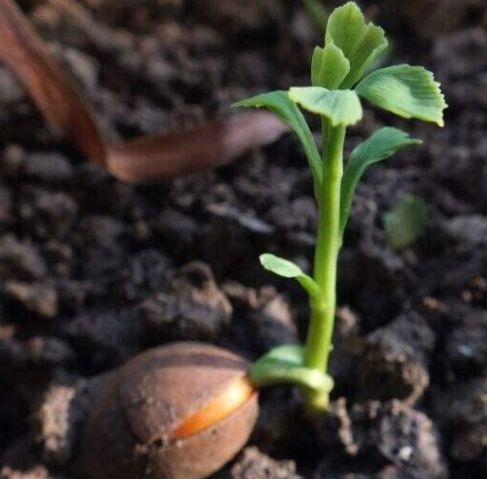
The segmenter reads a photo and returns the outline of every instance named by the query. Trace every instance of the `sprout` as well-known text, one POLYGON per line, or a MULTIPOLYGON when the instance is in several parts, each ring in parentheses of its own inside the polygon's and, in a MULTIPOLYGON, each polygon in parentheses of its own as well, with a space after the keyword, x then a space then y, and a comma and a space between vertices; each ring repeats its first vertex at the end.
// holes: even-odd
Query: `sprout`
MULTIPOLYGON (((287 346, 271 351, 254 364, 250 375, 256 385, 261 386, 279 383, 300 384, 310 411, 319 412, 327 408, 333 383, 328 371, 336 307, 337 262, 355 191, 359 181, 369 166, 389 158, 397 151, 407 146, 422 143, 397 128, 383 127, 354 149, 347 161, 342 158, 347 129, 359 122, 363 115, 362 100, 366 100, 378 107, 404 118, 421 120, 443 126, 443 111, 447 106, 439 85, 430 72, 420 66, 401 65, 369 70, 378 65, 388 46, 384 31, 372 23, 367 23, 362 12, 354 2, 349 2, 330 13, 327 24, 324 47, 315 47, 311 64, 311 86, 291 88, 287 91, 276 91, 263 94, 238 102, 235 106, 265 108, 272 111, 295 132, 303 148, 312 174, 318 211, 318 225, 313 272, 310 276, 291 262, 267 253, 259 257, 264 268, 280 276, 295 279, 309 294, 311 315, 305 347, 287 346), (318 148, 301 109, 320 116, 322 125, 322 150, 318 148)), ((405 216, 401 208, 401 219, 405 216)))

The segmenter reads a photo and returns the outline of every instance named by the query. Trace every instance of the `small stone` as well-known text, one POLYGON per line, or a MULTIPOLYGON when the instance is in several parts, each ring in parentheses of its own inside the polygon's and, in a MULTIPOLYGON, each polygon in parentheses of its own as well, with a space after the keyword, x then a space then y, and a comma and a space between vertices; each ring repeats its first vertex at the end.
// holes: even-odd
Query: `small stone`
POLYGON ((5 292, 9 298, 21 304, 25 310, 46 318, 53 318, 57 316, 59 308, 58 301, 58 297, 56 289, 50 285, 43 283, 27 283, 15 281, 7 281, 5 285, 5 292))
POLYGON ((260 451, 255 447, 249 447, 244 450, 236 461, 228 475, 222 477, 222 479, 304 479, 296 473, 296 467, 294 461, 286 460, 277 461, 260 451))

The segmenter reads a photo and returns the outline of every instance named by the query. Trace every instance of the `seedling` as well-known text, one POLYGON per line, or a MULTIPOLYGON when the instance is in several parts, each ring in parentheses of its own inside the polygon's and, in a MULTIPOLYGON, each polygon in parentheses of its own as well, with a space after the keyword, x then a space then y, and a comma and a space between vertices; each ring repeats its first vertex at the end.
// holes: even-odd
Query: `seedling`
POLYGON ((369 71, 384 53, 388 43, 381 28, 365 21, 363 13, 354 2, 350 2, 332 12, 327 23, 324 47, 315 47, 311 63, 311 86, 291 88, 287 91, 275 91, 259 95, 239 102, 237 106, 269 109, 294 130, 304 150, 312 174, 318 211, 318 222, 313 271, 310 276, 290 261, 271 254, 262 254, 259 259, 264 268, 282 277, 295 279, 309 295, 310 307, 310 321, 305 346, 284 346, 273 350, 256 362, 251 369, 251 380, 258 386, 285 383, 297 384, 302 387, 308 408, 314 413, 327 409, 333 384, 329 369, 336 304, 337 263, 356 188, 367 167, 390 157, 401 148, 422 143, 397 128, 385 127, 380 129, 352 151, 348 161, 344 162, 344 144, 347 128, 359 122, 363 118, 362 99, 406 119, 413 118, 443 126, 443 114, 446 104, 438 83, 434 81, 433 74, 422 67, 402 64, 369 71), (322 143, 320 152, 301 109, 320 116, 322 125, 322 143))
MULTIPOLYGON (((337 262, 355 191, 359 181, 368 167, 389 157, 402 147, 421 143, 401 130, 389 127, 382 128, 354 149, 347 162, 343 161, 343 149, 347 128, 359 122, 363 115, 361 99, 405 118, 415 118, 443 126, 443 114, 446 104, 438 84, 431 73, 419 66, 399 65, 368 72, 387 48, 383 29, 365 21, 362 13, 355 3, 350 2, 332 12, 327 23, 324 48, 317 47, 313 54, 311 68, 311 86, 267 93, 239 102, 240 107, 265 107, 295 131, 304 150, 311 170, 318 209, 318 229, 313 271, 310 276, 292 262, 271 254, 261 255, 263 267, 280 276, 295 279, 309 295, 311 317, 305 346, 287 345, 270 351, 252 365, 232 353, 212 346, 192 343, 178 343, 153 349, 133 358, 120 368, 95 379, 89 407, 84 407, 85 417, 74 416, 78 434, 62 429, 69 439, 79 436, 79 449, 71 460, 79 477, 94 479, 136 478, 157 479, 199 479, 206 477, 224 464, 244 445, 252 430, 258 411, 256 388, 274 384, 294 384, 301 387, 309 410, 317 414, 327 408, 333 385, 329 367, 336 303, 337 262), (322 147, 320 151, 300 108, 320 116, 322 124, 322 147)), ((0 0, 0 5, 10 6, 10 0, 0 0)), ((56 444, 64 443, 56 437, 56 444)))

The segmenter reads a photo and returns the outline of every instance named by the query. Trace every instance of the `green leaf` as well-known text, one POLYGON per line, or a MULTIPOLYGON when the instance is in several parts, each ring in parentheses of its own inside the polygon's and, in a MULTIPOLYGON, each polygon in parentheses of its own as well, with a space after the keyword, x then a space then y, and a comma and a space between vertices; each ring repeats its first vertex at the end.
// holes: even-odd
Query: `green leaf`
POLYGON ((422 144, 421 140, 412 138, 405 132, 396 128, 389 127, 385 127, 380 129, 373 134, 366 140, 355 148, 352 153, 345 169, 342 181, 340 215, 340 224, 342 235, 347 223, 356 188, 362 176, 368 167, 375 163, 382 161, 390 157, 398 150, 409 145, 422 144))
POLYGON ((282 277, 296 279, 307 292, 313 297, 318 293, 318 286, 312 278, 304 273, 300 267, 290 261, 272 254, 267 253, 260 255, 259 258, 262 266, 267 270, 277 275, 282 277))
POLYGON ((333 44, 342 50, 345 56, 350 61, 350 72, 342 83, 341 88, 351 88, 360 80, 367 70, 372 64, 387 47, 388 43, 383 29, 371 23, 366 23, 363 13, 357 5, 353 2, 349 2, 338 8, 330 15, 327 26, 325 38, 325 44, 329 45, 333 44))
POLYGON ((302 345, 291 344, 289 345, 283 345, 272 349, 259 359, 259 361, 277 361, 281 363, 286 363, 291 366, 304 366, 305 349, 302 345))
POLYGON ((298 137, 304 150, 314 178, 317 183, 321 185, 322 177, 322 167, 321 158, 315 140, 303 115, 295 103, 292 102, 286 91, 273 91, 242 100, 232 105, 236 107, 246 107, 267 108, 283 121, 291 127, 298 137))
POLYGON ((357 93, 375 105, 404 118, 412 118, 435 123, 440 126, 444 126, 443 112, 447 105, 439 83, 434 80, 433 74, 421 66, 399 65, 377 70, 366 77, 356 86, 357 93))
POLYGON ((385 233, 387 242, 392 249, 397 250, 401 250, 406 248, 415 242, 423 233, 426 227, 427 221, 427 208, 425 202, 420 198, 410 195, 398 204, 389 212, 384 217, 385 233))
POLYGON ((250 378, 253 384, 258 387, 269 386, 281 384, 292 384, 300 386, 312 391, 328 394, 333 389, 334 383, 332 378, 321 370, 309 368, 304 365, 304 358, 305 348, 298 345, 284 345, 274 349, 257 360, 252 366, 250 372, 250 378))
POLYGON ((333 44, 328 45, 324 48, 316 47, 312 56, 311 69, 311 75, 312 85, 322 87, 329 89, 337 89, 346 77, 350 70, 350 63, 339 48, 333 44))
POLYGON ((353 90, 330 90, 320 87, 294 87, 289 90, 289 95, 292 101, 299 104, 307 111, 327 117, 333 126, 343 125, 344 126, 356 124, 363 117, 363 112, 359 97, 353 90))

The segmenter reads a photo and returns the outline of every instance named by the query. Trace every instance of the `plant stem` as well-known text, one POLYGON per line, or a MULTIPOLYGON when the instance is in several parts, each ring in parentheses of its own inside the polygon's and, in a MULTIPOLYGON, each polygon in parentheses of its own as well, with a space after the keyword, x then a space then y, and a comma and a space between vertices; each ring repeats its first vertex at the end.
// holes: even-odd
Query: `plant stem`
MULTIPOLYGON (((332 127, 328 120, 323 119, 323 181, 321 190, 317 196, 319 217, 318 222, 318 233, 314 264, 314 277, 319 289, 319 294, 311 303, 311 321, 306 344, 305 359, 305 366, 327 373, 329 358, 332 347, 332 341, 336 304, 336 287, 338 254, 341 246, 340 223, 340 201, 341 183, 343 172, 343 148, 346 128, 342 126, 332 127)), ((313 411, 321 411, 326 409, 329 401, 328 394, 307 394, 308 406, 313 411)))

